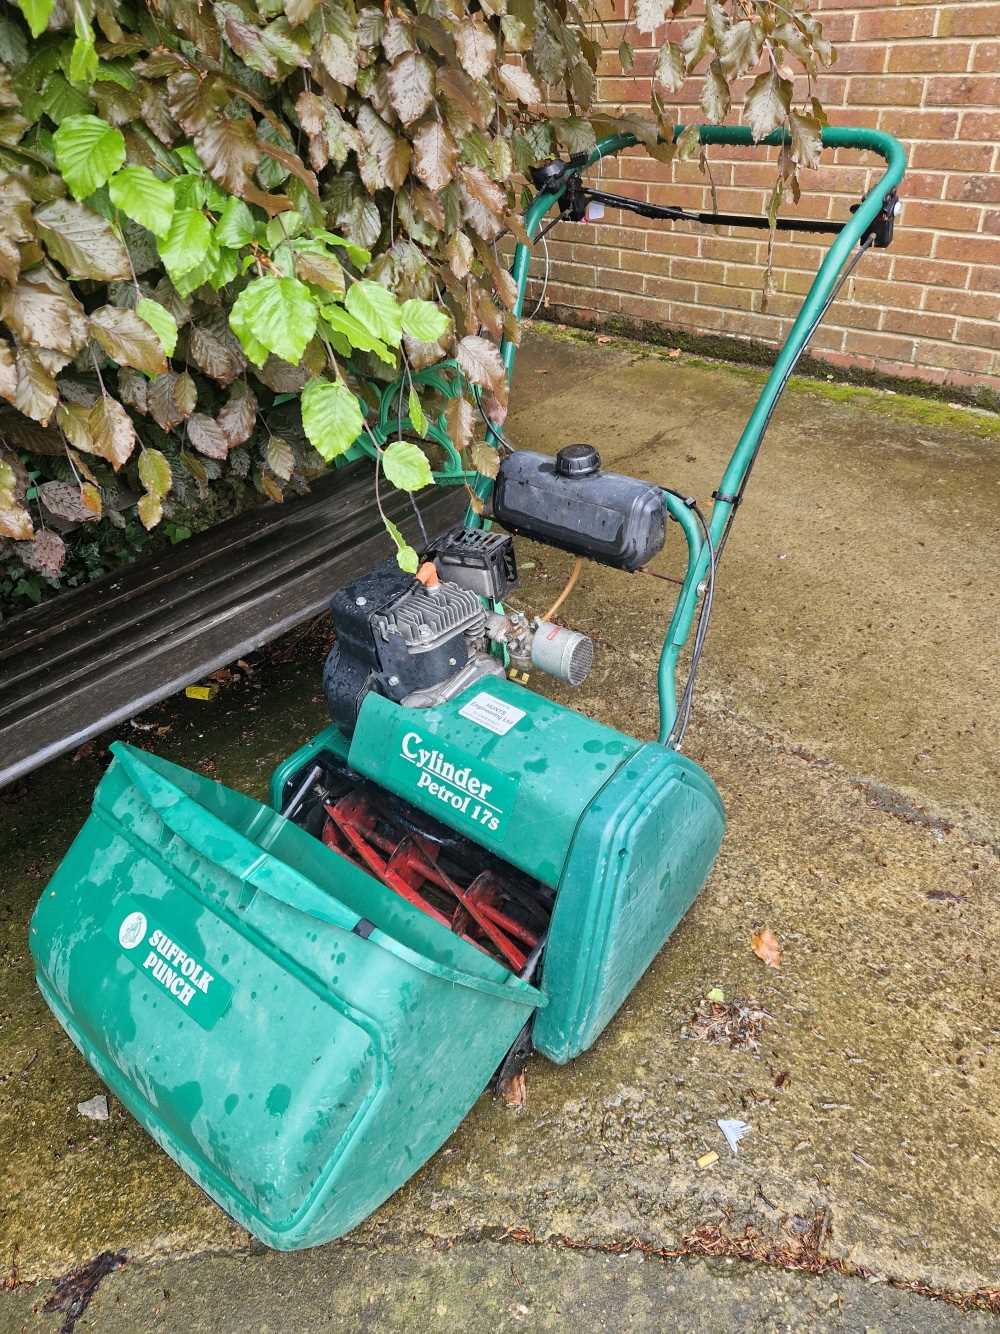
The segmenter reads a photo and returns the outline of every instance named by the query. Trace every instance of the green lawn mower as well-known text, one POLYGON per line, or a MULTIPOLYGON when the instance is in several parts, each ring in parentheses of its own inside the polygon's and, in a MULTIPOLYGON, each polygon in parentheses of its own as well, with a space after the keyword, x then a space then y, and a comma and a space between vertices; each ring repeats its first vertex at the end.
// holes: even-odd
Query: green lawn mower
MULTIPOLYGON (((465 472, 441 419, 433 425, 445 459, 437 481, 470 485, 477 497, 462 526, 427 544, 416 576, 389 560, 332 596, 336 640, 323 679, 333 724, 277 767, 266 805, 127 745, 117 744, 88 819, 40 900, 30 930, 41 993, 87 1061, 152 1136, 226 1212, 269 1246, 289 1250, 323 1243, 355 1227, 408 1179, 450 1135, 495 1074, 535 1050, 562 1064, 589 1048, 612 1019, 705 883, 725 832, 724 808, 710 776, 681 753, 720 557, 774 405, 815 327, 866 249, 890 244, 905 153, 888 134, 829 127, 823 147, 875 151, 888 169, 845 222, 778 219, 778 229, 832 233, 830 248, 717 488, 709 517, 683 492, 604 472, 592 446, 570 442, 553 457, 509 448, 496 424, 487 433, 503 457, 495 480, 465 472), (514 536, 529 538, 625 573, 647 567, 675 521, 686 541, 687 567, 659 661, 660 737, 643 742, 543 697, 515 678, 531 668, 577 685, 594 657, 589 639, 555 620, 504 609, 517 577, 514 536), (694 630, 684 688, 674 689, 679 655, 694 630)), ((636 141, 623 134, 602 141, 592 153, 539 166, 525 227, 535 239, 551 209, 567 224, 612 207, 672 221, 768 227, 766 219, 652 206, 587 187, 580 173, 636 141)), ((446 394, 460 393, 459 370, 450 362, 419 374, 446 394)), ((703 144, 752 145, 745 128, 702 127, 703 144)), ((400 387, 387 389, 373 430, 394 427, 400 387)), ((519 244, 512 269, 523 303, 530 251, 519 244)), ((502 356, 510 373, 516 348, 505 343, 502 356)))

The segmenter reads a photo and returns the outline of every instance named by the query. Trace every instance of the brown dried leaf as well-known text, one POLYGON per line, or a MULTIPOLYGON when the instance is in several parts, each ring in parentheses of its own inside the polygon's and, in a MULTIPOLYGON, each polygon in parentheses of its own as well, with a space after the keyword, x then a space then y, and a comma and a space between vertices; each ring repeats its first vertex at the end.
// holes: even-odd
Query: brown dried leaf
POLYGON ((487 339, 477 335, 468 335, 460 341, 457 348, 458 364, 470 382, 486 387, 494 387, 505 378, 505 369, 497 347, 487 339))
POLYGON ((188 437, 192 445, 201 453, 208 457, 218 460, 223 460, 228 456, 229 445, 225 434, 219 423, 205 414, 196 413, 187 420, 188 437))
POLYGON ((20 542, 27 542, 33 537, 33 526, 29 512, 16 501, 10 489, 0 490, 0 536, 20 542))
POLYGON ((72 482, 50 481, 38 485, 38 493, 44 508, 52 514, 75 524, 91 521, 96 517, 93 510, 85 500, 80 486, 72 482))
POLYGON ((90 318, 91 333, 108 356, 118 364, 136 369, 151 377, 161 374, 167 369, 167 362, 159 339, 150 326, 133 311, 106 305, 95 311, 90 318))
POLYGON ((242 195, 260 158, 262 145, 258 142, 254 122, 248 117, 232 118, 217 115, 193 136, 199 156, 213 179, 231 194, 242 195))
POLYGON ((44 265, 22 275, 16 287, 6 295, 0 315, 7 323, 21 343, 58 350, 72 357, 84 346, 87 338, 87 323, 82 308, 67 285, 44 265))
POLYGON ((148 410, 161 429, 168 431, 184 420, 193 412, 197 396, 194 380, 186 373, 179 375, 171 370, 151 381, 148 390, 148 410))
POLYGON ((188 341, 188 359, 225 388, 245 370, 247 364, 238 340, 230 328, 225 313, 220 311, 200 318, 191 328, 188 341))
POLYGON ((45 366, 40 349, 29 347, 20 347, 16 359, 16 382, 14 405, 21 413, 46 426, 59 401, 58 390, 54 376, 45 366))
POLYGON ((107 220, 81 203, 62 198, 36 210, 35 219, 39 234, 51 256, 60 263, 71 277, 107 281, 127 279, 130 275, 127 251, 115 230, 107 220))
POLYGON ((18 542, 15 549, 19 558, 24 566, 48 578, 56 578, 62 568, 65 558, 66 551, 64 542, 58 534, 48 529, 43 529, 29 542, 18 542))
POLYGON ((477 15, 471 21, 467 20, 458 25, 455 35, 455 41, 461 63, 469 77, 477 81, 485 79, 492 68, 496 57, 496 39, 482 21, 481 16, 477 15))
POLYGON ((89 425, 92 438, 89 447, 89 451, 108 460, 116 472, 128 460, 137 442, 135 430, 131 419, 123 408, 116 400, 103 395, 92 407, 89 414, 89 425))
POLYGON ((755 955, 768 966, 775 969, 780 968, 782 960, 782 950, 779 942, 773 931, 769 927, 752 934, 750 940, 752 949, 755 955))
POLYGON ((267 466, 280 480, 287 481, 291 478, 295 465, 294 455, 286 440, 280 437, 272 436, 268 443, 266 451, 267 466))
POLYGON ((439 192, 452 180, 458 158, 458 152, 455 142, 446 126, 435 118, 424 123, 413 137, 414 167, 416 174, 431 191, 439 192))
POLYGON ((475 408, 464 396, 448 400, 446 411, 446 419, 449 437, 456 448, 461 451, 467 449, 472 440, 475 418, 475 408))
POLYGON ((230 447, 242 444, 251 436, 256 422, 257 410, 257 401, 255 396, 243 382, 238 382, 233 387, 227 401, 218 412, 217 421, 230 447))

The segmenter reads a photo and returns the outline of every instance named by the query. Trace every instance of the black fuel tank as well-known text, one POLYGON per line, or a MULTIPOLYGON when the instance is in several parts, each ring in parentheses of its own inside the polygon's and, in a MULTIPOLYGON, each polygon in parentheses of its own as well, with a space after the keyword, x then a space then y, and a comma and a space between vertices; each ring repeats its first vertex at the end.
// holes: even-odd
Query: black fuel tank
POLYGON ((554 458, 537 452, 518 450, 502 461, 493 489, 493 513, 497 521, 510 531, 617 568, 633 571, 643 566, 662 549, 665 536, 665 515, 661 490, 654 485, 618 474, 602 472, 598 452, 590 445, 576 444, 564 447, 554 458))

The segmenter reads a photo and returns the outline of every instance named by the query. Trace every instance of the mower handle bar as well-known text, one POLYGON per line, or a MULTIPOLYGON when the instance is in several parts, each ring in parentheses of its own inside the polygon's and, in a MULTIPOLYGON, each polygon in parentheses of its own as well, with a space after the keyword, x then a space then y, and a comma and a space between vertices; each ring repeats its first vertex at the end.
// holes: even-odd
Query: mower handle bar
MULTIPOLYGON (((902 179, 906 164, 905 148, 894 136, 880 131, 857 128, 825 127, 822 131, 822 148, 871 151, 885 159, 886 170, 843 224, 839 226, 724 471, 714 497, 709 526, 713 544, 719 552, 776 403, 801 354, 835 294, 842 273, 853 258, 856 248, 870 238, 879 216, 902 179)), ((665 637, 658 670, 659 741, 667 740, 677 713, 675 678, 678 657, 689 635, 697 607, 700 587, 709 565, 709 549, 696 525, 683 522, 680 503, 668 503, 668 510, 682 523, 688 547, 688 567, 665 637)), ((603 137, 589 153, 572 158, 554 186, 543 188, 525 211, 524 222, 529 241, 536 237, 545 215, 562 197, 570 180, 605 157, 640 144, 633 134, 625 133, 603 137)), ((779 129, 760 141, 754 141, 748 126, 699 126, 700 144, 707 146, 777 147, 789 141, 787 132, 779 129)), ((517 291, 514 314, 522 316, 532 247, 521 242, 516 247, 512 269, 517 291)), ((500 348, 509 379, 512 374, 517 348, 506 338, 500 348)), ((482 477, 474 488, 482 501, 488 499, 492 482, 482 477)), ((686 127, 677 124, 672 132, 675 143, 686 127)), ((685 220, 711 222, 716 215, 707 215, 685 220)), ((732 225, 747 225, 742 219, 732 225)))

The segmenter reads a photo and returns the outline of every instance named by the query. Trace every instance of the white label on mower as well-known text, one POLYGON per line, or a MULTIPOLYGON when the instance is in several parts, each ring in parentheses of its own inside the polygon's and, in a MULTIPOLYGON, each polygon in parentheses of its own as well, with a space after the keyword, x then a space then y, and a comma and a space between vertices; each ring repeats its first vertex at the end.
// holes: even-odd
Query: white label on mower
POLYGON ((501 736, 506 735, 525 715, 525 711, 507 703, 486 692, 480 692, 459 710, 460 715, 486 728, 495 734, 501 736))

